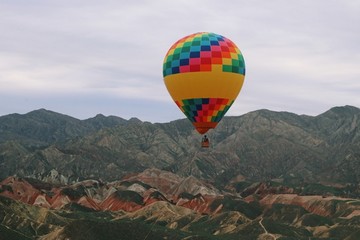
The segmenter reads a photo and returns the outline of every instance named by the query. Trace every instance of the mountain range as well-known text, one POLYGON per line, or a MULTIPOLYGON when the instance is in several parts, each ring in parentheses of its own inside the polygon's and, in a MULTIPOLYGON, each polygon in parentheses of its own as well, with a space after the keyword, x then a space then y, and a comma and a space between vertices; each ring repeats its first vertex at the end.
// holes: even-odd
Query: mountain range
POLYGON ((106 117, 101 115, 85 120, 80 120, 61 114, 42 109, 22 115, 13 114, 0 117, 0 180, 13 175, 43 179, 49 176, 54 169, 65 183, 92 178, 107 181, 116 180, 128 174, 137 173, 149 168, 156 168, 169 171, 182 176, 192 176, 218 183, 227 184, 237 178, 252 181, 264 181, 273 179, 292 182, 322 182, 328 184, 335 183, 345 185, 360 183, 360 109, 350 106, 335 107, 317 116, 298 115, 286 112, 275 112, 267 110, 254 111, 238 117, 225 117, 215 130, 210 131, 208 135, 211 140, 211 147, 203 150, 200 146, 200 137, 186 119, 178 120, 167 123, 155 123, 143 122, 135 118, 128 120, 112 116, 106 117))
POLYGON ((240 239, 291 239, 360 239, 360 129, 360 109, 352 106, 333 107, 318 116, 297 115, 292 113, 259 110, 236 117, 225 117, 216 128, 207 134, 211 143, 209 148, 200 148, 200 137, 187 119, 163 123, 144 122, 135 118, 126 120, 119 117, 98 115, 93 118, 82 120, 44 109, 36 110, 26 114, 12 114, 0 117, 0 239, 43 239, 240 239))

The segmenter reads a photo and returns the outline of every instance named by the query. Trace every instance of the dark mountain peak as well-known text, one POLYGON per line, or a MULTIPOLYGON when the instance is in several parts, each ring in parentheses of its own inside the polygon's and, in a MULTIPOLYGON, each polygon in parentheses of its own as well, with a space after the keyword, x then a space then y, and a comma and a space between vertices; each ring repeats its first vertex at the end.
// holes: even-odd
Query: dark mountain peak
POLYGON ((238 128, 246 131, 250 130, 251 131, 267 130, 272 130, 277 127, 294 126, 301 127, 307 125, 308 118, 304 116, 300 116, 294 113, 286 112, 285 111, 281 112, 274 111, 265 109, 261 109, 256 111, 250 112, 239 117, 233 117, 232 122, 241 122, 241 125, 238 125, 238 128))
POLYGON ((53 113, 53 111, 48 110, 44 108, 40 108, 40 109, 33 110, 25 114, 30 114, 45 113, 49 113, 49 112, 53 113))
POLYGON ((353 106, 345 105, 347 106, 342 106, 334 107, 323 113, 315 117, 318 123, 325 124, 332 124, 330 123, 337 125, 342 124, 345 122, 351 122, 355 120, 356 122, 357 115, 360 115, 360 109, 353 106))
POLYGON ((128 121, 124 119, 123 118, 111 115, 107 116, 104 115, 100 113, 95 116, 95 117, 87 119, 87 120, 92 119, 97 119, 101 120, 108 119, 117 119, 121 121, 128 121))
POLYGON ((49 110, 48 110, 44 108, 39 108, 41 109, 34 110, 27 113, 28 114, 60 114, 53 111, 49 110))
POLYGON ((352 116, 356 114, 360 114, 360 109, 356 107, 347 105, 343 106, 340 106, 334 107, 330 109, 321 115, 325 116, 329 116, 329 117, 333 116, 337 116, 342 117, 340 116, 347 117, 352 116))
POLYGON ((102 119, 106 118, 106 116, 102 114, 98 114, 93 118, 98 119, 102 119))
POLYGON ((106 127, 114 127, 114 126, 127 123, 127 120, 124 119, 119 117, 113 116, 106 116, 102 114, 97 114, 95 117, 84 120, 83 122, 92 126, 99 130, 100 129, 106 127))
POLYGON ((134 124, 139 124, 143 123, 141 120, 135 117, 133 117, 129 119, 128 122, 134 124))
POLYGON ((283 111, 276 111, 265 109, 261 109, 259 110, 253 111, 243 115, 241 117, 251 118, 255 120, 255 119, 260 118, 271 119, 282 120, 298 118, 300 116, 294 113, 283 111))
POLYGON ((3 134, 0 138, 0 142, 8 140, 15 140, 32 145, 39 145, 37 144, 48 145, 57 142, 61 142, 77 136, 83 136, 91 130, 88 127, 83 125, 81 120, 69 116, 44 109, 38 109, 22 115, 9 115, 0 117, 0 130, 3 134))
POLYGON ((13 140, 32 145, 47 145, 59 142, 63 142, 67 140, 93 133, 103 128, 110 128, 120 124, 126 124, 128 121, 119 117, 111 116, 107 117, 101 114, 99 114, 92 118, 85 120, 80 120, 70 116, 41 108, 42 109, 35 110, 25 114, 12 114, 0 117, 0 142, 13 140))
POLYGON ((280 118, 278 117, 285 119, 290 118, 299 117, 299 115, 295 113, 293 113, 286 111, 275 111, 266 109, 263 109, 255 111, 258 115, 274 118, 280 118))
MULTIPOLYGON (((319 115, 315 117, 314 123, 316 127, 320 134, 327 138, 327 143, 331 144, 338 147, 342 149, 350 147, 350 143, 356 143, 360 137, 359 127, 360 125, 360 109, 352 106, 346 106, 334 107, 324 113, 319 115)), ((353 156, 353 153, 349 153, 348 157, 353 156)))
POLYGON ((41 119, 44 121, 48 121, 54 119, 62 119, 76 121, 80 121, 80 120, 70 116, 42 108, 41 109, 35 110, 24 114, 24 117, 29 118, 37 119, 41 119))

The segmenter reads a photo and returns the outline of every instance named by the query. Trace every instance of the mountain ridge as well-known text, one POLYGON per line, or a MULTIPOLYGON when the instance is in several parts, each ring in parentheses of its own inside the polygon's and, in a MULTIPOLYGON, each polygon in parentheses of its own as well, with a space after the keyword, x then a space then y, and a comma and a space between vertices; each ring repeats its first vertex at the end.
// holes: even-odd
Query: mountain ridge
POLYGON ((278 178, 301 182, 331 182, 345 184, 357 184, 360 180, 360 165, 359 161, 360 151, 360 109, 350 106, 332 108, 325 112, 316 116, 299 115, 287 112, 276 112, 268 110, 258 110, 236 117, 225 117, 216 129, 207 133, 211 140, 211 148, 202 150, 199 146, 200 137, 186 119, 177 120, 166 123, 151 123, 138 120, 125 120, 114 116, 106 117, 101 115, 85 120, 79 120, 42 109, 23 115, 15 115, 17 120, 12 120, 14 115, 0 117, 0 131, 8 134, 0 134, 0 179, 16 174, 20 176, 30 176, 42 179, 48 178, 52 170, 56 170, 64 181, 73 182, 79 179, 93 178, 107 180, 114 180, 125 175, 141 172, 148 168, 157 168, 167 170, 183 176, 193 176, 226 185, 239 174, 251 181, 262 181, 278 178), (18 122, 23 123, 24 131, 19 130, 18 122), (54 123, 50 128, 49 122, 54 123))
POLYGON ((19 140, 28 144, 45 145, 57 142, 62 142, 78 136, 83 136, 101 129, 105 127, 112 127, 119 124, 124 124, 127 120, 113 116, 106 117, 100 114, 92 118, 84 120, 80 120, 70 116, 44 109, 39 109, 23 114, 11 114, 0 117, 0 143, 10 140, 19 140))

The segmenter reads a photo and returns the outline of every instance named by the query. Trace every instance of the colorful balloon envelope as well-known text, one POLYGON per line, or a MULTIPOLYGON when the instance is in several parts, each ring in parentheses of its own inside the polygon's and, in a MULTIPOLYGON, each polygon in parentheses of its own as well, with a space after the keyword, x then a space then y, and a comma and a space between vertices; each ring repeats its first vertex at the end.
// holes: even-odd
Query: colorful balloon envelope
POLYGON ((240 91, 244 82, 245 70, 244 58, 238 47, 232 41, 225 37, 214 33, 200 32, 182 38, 173 44, 167 53, 164 60, 163 69, 164 82, 171 96, 177 105, 186 116, 193 124, 196 129, 200 134, 204 134, 210 129, 215 128, 219 122, 234 102, 240 91))

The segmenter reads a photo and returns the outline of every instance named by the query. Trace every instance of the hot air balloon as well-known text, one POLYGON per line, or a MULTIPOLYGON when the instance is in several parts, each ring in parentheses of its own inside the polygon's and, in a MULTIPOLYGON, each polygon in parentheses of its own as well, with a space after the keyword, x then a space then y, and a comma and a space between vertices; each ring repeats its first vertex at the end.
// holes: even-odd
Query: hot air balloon
POLYGON ((192 123, 197 131, 201 134, 205 134, 210 129, 214 129, 234 102, 242 87, 245 75, 245 69, 244 58, 238 47, 229 39, 225 37, 214 33, 204 32, 192 34, 182 38, 173 44, 166 54, 163 64, 163 76, 166 87, 172 98, 180 109, 192 123))

